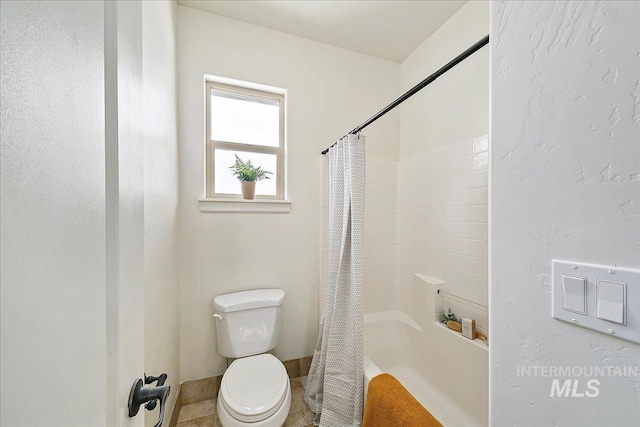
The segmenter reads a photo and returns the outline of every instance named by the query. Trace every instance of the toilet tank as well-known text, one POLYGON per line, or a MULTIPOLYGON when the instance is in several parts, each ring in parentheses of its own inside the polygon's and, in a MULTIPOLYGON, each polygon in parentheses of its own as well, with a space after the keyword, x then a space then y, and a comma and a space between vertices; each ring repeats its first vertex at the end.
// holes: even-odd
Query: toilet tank
POLYGON ((218 353, 225 357, 232 358, 239 358, 264 353, 276 347, 280 339, 282 322, 280 309, 285 295, 284 291, 280 289, 261 289, 233 293, 216 296, 214 302, 217 335, 218 353))

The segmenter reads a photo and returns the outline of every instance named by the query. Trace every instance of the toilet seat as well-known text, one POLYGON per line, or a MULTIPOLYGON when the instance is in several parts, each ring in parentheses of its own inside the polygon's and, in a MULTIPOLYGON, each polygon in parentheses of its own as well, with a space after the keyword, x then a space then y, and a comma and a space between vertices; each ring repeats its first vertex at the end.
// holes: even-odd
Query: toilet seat
POLYGON ((235 360, 228 368, 223 376, 220 388, 219 399, 221 404, 232 417, 243 422, 255 423, 266 419, 273 415, 282 405, 285 401, 290 387, 288 375, 284 366, 278 359, 269 354, 262 354, 235 360))

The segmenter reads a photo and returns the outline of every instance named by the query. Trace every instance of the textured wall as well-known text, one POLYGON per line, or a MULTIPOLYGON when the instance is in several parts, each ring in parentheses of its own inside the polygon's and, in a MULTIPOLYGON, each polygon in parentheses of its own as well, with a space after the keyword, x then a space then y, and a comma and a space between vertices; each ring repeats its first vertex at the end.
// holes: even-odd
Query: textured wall
POLYGON ((105 369, 107 349, 105 314, 105 207, 104 2, 32 2, 2 1, 0 5, 1 77, 1 265, 1 393, 0 425, 7 426, 65 425, 69 426, 106 425, 107 379, 105 369), (40 383, 48 394, 34 401, 34 388, 40 383))
MULTIPOLYGON (((144 113, 145 197, 145 369, 147 374, 156 376, 165 371, 168 375, 167 383, 172 388, 165 418, 170 420, 179 384, 179 288, 178 219, 178 163, 176 81, 176 32, 177 6, 174 0, 142 2, 142 26, 144 113)), ((144 412, 146 426, 153 426, 157 421, 158 409, 144 412)))
POLYGON ((492 102, 490 235, 491 249, 490 281, 491 329, 491 419, 494 426, 529 425, 640 426, 640 385, 637 378, 602 378, 599 398, 550 398, 551 378, 518 378, 517 367, 539 365, 566 366, 637 366, 640 360, 640 346, 551 319, 551 260, 556 258, 640 268, 640 93, 640 2, 571 2, 493 2, 491 6, 492 29, 492 102))

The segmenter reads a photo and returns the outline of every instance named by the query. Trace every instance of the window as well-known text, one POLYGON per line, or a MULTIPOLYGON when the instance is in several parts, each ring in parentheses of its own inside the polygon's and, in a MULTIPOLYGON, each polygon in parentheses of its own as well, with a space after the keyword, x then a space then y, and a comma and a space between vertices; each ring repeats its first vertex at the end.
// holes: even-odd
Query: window
POLYGON ((207 198, 241 198, 241 185, 229 168, 234 164, 236 155, 244 161, 251 160, 253 164, 271 172, 270 178, 256 183, 256 199, 284 199, 284 95, 254 90, 233 86, 207 82, 206 86, 207 118, 206 140, 207 148, 206 176, 207 198))

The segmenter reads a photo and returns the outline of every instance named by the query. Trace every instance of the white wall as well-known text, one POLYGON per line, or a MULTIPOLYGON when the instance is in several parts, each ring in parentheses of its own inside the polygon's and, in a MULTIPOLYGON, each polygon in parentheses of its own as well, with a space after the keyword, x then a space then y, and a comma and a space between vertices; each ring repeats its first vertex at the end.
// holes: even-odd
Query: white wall
MULTIPOLYGON (((217 354, 213 318, 212 299, 216 294, 262 287, 278 287, 285 290, 283 340, 274 352, 282 361, 312 354, 318 330, 318 298, 321 159, 319 152, 399 95, 399 68, 396 64, 178 5, 178 65, 180 158, 181 292, 181 381, 221 374, 226 366, 225 359, 217 354), (287 89, 287 142, 288 198, 293 202, 290 214, 204 214, 199 211, 198 200, 204 193, 204 74, 216 75, 279 87, 287 89)), ((367 150, 370 157, 397 159, 398 116, 392 115, 367 129, 367 150)))
MULTIPOLYGON (((491 216, 491 425, 640 426, 640 389, 638 378, 603 377, 598 398, 549 398, 552 378, 524 378, 516 376, 518 366, 639 366, 640 346, 551 319, 551 260, 555 258, 639 268, 640 204, 640 99, 638 95, 640 38, 640 3, 623 1, 581 2, 493 2, 491 8, 492 61, 491 216)), ((581 378, 581 390, 588 378, 581 378)))
MULTIPOLYGON (((179 295, 178 176, 176 61, 177 6, 175 1, 142 2, 143 93, 144 117, 145 242, 145 370, 147 374, 156 376, 164 372, 168 374, 167 384, 172 388, 165 418, 170 420, 179 385, 179 302, 179 295)), ((146 425, 155 425, 158 415, 158 409, 144 412, 146 425)))
POLYGON ((415 272, 445 280, 444 290, 457 298, 448 298, 445 310, 450 308, 457 316, 475 318, 478 327, 486 333, 488 329, 487 301, 488 247, 487 203, 488 195, 488 139, 487 135, 430 150, 421 155, 402 160, 399 165, 398 232, 398 293, 407 306, 411 304, 411 283, 415 272))
MULTIPOLYGON (((364 312, 369 313, 397 308, 398 301, 396 287, 397 224, 398 161, 393 159, 377 159, 367 158, 367 171, 365 191, 364 258, 364 312)), ((323 211, 328 215, 328 207, 323 211)))
MULTIPOLYGON (((485 47, 466 59, 401 105, 401 135, 400 158, 404 159, 429 150, 488 134, 489 116, 489 66, 489 48, 485 47)), ((403 92, 408 90, 489 33, 489 1, 469 1, 422 44, 401 65, 401 86, 403 92)))
MULTIPOLYGON (((452 303, 450 308, 458 310, 457 314, 473 316, 484 330, 488 327, 487 304, 488 245, 487 240, 488 184, 487 173, 488 153, 487 140, 489 117, 489 70, 488 47, 484 47, 446 73, 401 106, 401 125, 398 202, 398 284, 400 294, 409 299, 413 273, 421 273, 444 280, 450 293, 468 299, 481 306, 452 303)), ((401 64, 401 80, 403 92, 407 90, 489 33, 489 4, 484 1, 473 1, 466 4, 401 64)))
POLYGON ((2 81, 1 134, 1 314, 1 425, 6 426, 64 425, 69 426, 106 425, 107 376, 106 372, 105 207, 104 2, 4 2, 0 4, 2 81))

